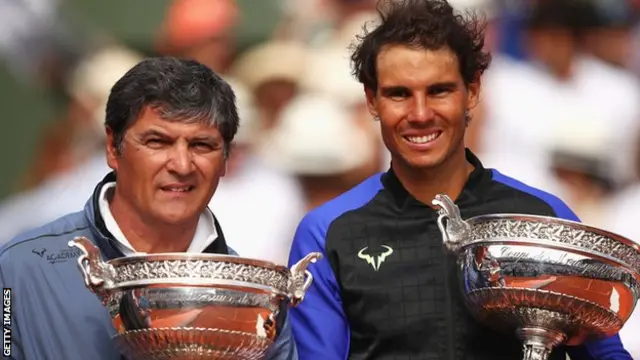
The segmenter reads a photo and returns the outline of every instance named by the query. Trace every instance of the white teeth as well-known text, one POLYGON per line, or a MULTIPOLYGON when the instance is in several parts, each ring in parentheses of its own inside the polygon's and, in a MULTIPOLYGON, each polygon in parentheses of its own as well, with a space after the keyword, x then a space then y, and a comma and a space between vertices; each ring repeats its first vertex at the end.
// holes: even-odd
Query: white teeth
POLYGON ((426 136, 409 136, 405 137, 407 140, 413 143, 420 144, 424 144, 432 141, 439 137, 440 133, 441 132, 437 132, 426 136))
POLYGON ((170 188, 166 190, 168 190, 174 192, 186 192, 190 190, 190 188, 170 188))

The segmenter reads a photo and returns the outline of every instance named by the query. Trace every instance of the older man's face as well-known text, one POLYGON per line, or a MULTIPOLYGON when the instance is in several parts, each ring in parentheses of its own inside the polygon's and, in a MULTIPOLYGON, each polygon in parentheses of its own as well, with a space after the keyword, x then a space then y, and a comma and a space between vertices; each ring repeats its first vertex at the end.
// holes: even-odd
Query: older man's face
POLYGON ((225 161, 223 149, 224 141, 219 131, 215 128, 199 123, 172 122, 162 119, 155 110, 147 108, 126 132, 120 154, 113 145, 113 134, 108 133, 108 165, 117 172, 116 196, 120 196, 126 207, 145 222, 158 222, 164 224, 184 224, 197 219, 209 202, 225 170, 225 161))

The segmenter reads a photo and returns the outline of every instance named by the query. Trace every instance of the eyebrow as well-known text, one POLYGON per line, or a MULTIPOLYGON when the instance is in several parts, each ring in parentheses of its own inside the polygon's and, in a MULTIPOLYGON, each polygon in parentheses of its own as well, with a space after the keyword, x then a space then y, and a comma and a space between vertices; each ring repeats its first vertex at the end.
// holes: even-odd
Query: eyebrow
POLYGON ((146 138, 154 136, 159 137, 166 138, 170 137, 168 135, 157 130, 153 129, 150 129, 143 132, 138 136, 143 139, 146 138))
POLYGON ((394 85, 392 86, 385 86, 381 87, 381 91, 383 94, 387 94, 392 93, 398 91, 405 91, 410 90, 410 88, 406 86, 398 85, 394 85))
MULTIPOLYGON (((140 139, 146 139, 150 137, 157 137, 167 139, 172 137, 169 135, 154 129, 150 129, 141 133, 139 136, 140 139)), ((191 142, 217 142, 222 141, 215 136, 207 135, 198 135, 188 140, 191 142)))
MULTIPOLYGON (((426 88, 428 89, 441 88, 452 89, 457 87, 459 83, 452 81, 447 81, 441 82, 431 84, 426 88)), ((400 85, 392 85, 388 86, 382 86, 380 90, 384 93, 390 93, 396 91, 402 91, 411 90, 410 86, 400 85)))
POLYGON ((199 135, 190 139, 190 141, 195 142, 219 142, 220 140, 218 137, 209 135, 199 135))
POLYGON ((458 83, 453 81, 447 81, 445 82, 434 83, 434 84, 428 86, 428 88, 442 88, 451 89, 456 88, 458 87, 458 83))

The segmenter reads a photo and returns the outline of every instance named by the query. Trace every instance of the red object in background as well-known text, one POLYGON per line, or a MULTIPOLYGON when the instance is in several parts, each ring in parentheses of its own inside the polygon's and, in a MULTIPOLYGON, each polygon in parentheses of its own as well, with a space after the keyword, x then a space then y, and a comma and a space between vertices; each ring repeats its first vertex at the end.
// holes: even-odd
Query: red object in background
POLYGON ((182 49, 191 47, 210 39, 222 35, 238 23, 240 13, 236 3, 232 0, 174 0, 168 8, 157 42, 159 52, 169 52, 173 49, 182 49))

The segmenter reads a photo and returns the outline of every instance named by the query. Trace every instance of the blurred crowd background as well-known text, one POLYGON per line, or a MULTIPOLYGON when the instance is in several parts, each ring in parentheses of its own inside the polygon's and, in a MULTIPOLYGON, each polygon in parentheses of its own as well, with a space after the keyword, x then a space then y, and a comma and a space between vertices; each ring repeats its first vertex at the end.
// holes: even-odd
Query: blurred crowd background
MULTIPOLYGON (((349 189, 370 175, 388 168, 390 159, 380 139, 378 125, 367 112, 362 86, 351 75, 348 49, 365 24, 376 25, 375 1, 368 0, 109 0, 0 0, 0 107, 2 122, 0 149, 0 242, 5 242, 18 233, 82 208, 99 180, 109 171, 104 160, 104 108, 111 85, 142 58, 162 54, 196 58, 226 78, 235 89, 242 122, 226 175, 211 203, 231 246, 242 255, 285 263, 295 227, 305 212, 349 189)), ((640 226, 635 226, 640 210, 640 33, 639 0, 450 0, 461 11, 473 10, 488 22, 486 45, 493 53, 493 64, 484 77, 480 106, 474 110, 466 142, 487 166, 562 197, 585 222, 625 235, 640 243, 640 226)), ((640 358, 640 310, 623 331, 627 346, 640 358)))

